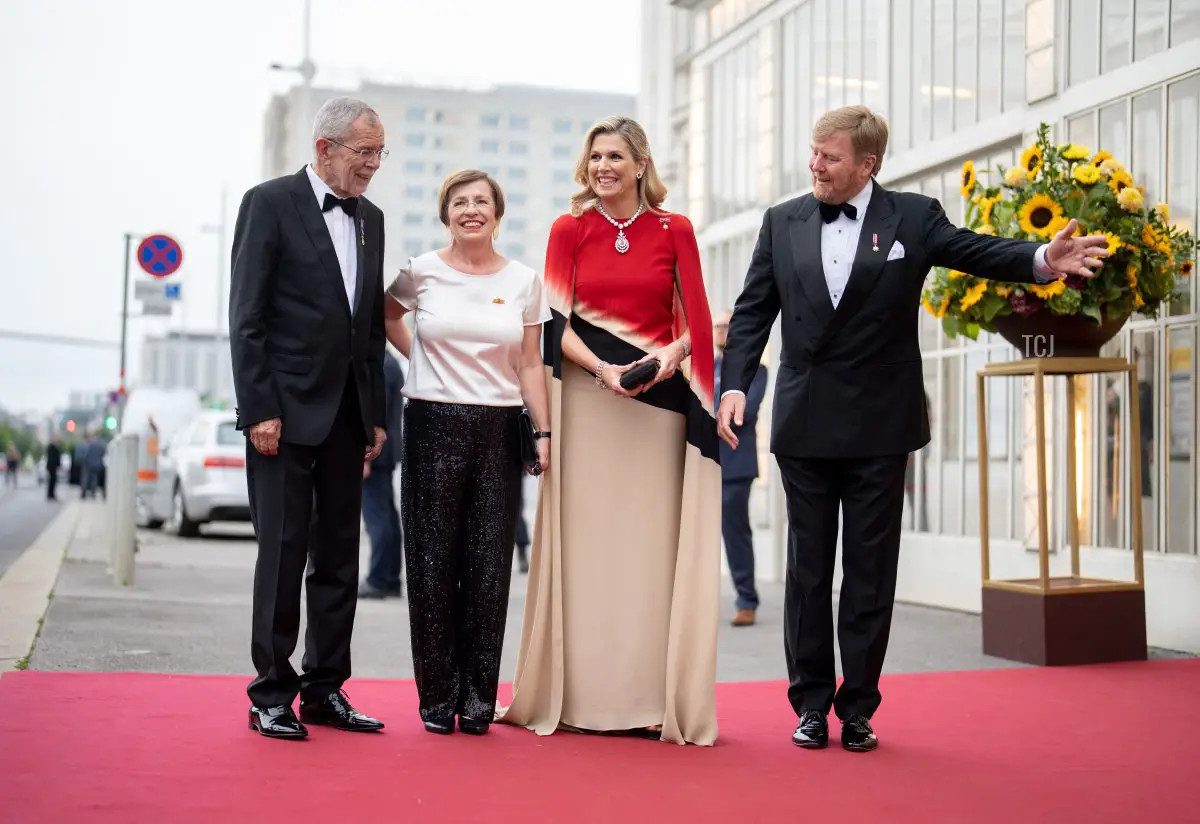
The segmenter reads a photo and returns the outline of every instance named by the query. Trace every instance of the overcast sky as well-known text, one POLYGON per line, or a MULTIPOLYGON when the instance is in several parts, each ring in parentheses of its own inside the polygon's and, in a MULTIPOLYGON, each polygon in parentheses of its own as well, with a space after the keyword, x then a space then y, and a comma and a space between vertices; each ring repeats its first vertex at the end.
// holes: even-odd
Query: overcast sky
MULTIPOLYGON (((65 335, 112 341, 119 340, 124 234, 163 231, 180 239, 186 257, 180 273, 188 301, 172 320, 130 319, 129 371, 137 378, 138 338, 171 327, 211 331, 216 318, 217 237, 200 229, 219 220, 222 184, 229 187, 229 232, 241 192, 261 179, 262 117, 270 95, 299 82, 295 75, 267 70, 270 63, 296 64, 301 57, 303 0, 5 0, 0 3, 0 74, 7 125, 0 132, 5 183, 0 212, 0 330, 65 335)), ((312 53, 319 70, 314 83, 359 72, 495 83, 523 83, 626 93, 638 92, 641 0, 313 0, 312 53)), ((72 389, 102 391, 116 387, 119 357, 117 348, 61 346, 0 338, 0 405, 12 411, 61 407, 72 389)))

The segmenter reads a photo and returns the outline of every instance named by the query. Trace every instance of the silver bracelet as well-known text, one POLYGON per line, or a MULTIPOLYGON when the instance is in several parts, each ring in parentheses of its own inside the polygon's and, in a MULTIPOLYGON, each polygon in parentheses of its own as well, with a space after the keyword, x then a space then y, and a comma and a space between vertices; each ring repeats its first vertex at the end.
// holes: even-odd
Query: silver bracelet
POLYGON ((595 373, 595 381, 597 386, 603 389, 608 390, 611 389, 604 383, 602 375, 603 369, 609 365, 605 362, 601 360, 598 363, 595 373))
POLYGON ((686 358, 690 356, 692 349, 689 341, 682 339, 676 342, 682 344, 683 350, 683 358, 687 359, 686 358))

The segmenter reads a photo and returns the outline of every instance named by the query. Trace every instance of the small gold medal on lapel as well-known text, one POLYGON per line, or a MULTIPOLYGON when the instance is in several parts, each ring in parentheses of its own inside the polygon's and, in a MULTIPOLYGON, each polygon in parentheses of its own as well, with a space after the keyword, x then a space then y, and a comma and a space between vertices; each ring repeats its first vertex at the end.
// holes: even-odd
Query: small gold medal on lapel
POLYGON ((492 300, 493 305, 494 304, 505 304, 505 300, 502 298, 497 297, 492 300))
POLYGON ((872 252, 879 252, 878 239, 878 235, 873 233, 873 243, 872 252))

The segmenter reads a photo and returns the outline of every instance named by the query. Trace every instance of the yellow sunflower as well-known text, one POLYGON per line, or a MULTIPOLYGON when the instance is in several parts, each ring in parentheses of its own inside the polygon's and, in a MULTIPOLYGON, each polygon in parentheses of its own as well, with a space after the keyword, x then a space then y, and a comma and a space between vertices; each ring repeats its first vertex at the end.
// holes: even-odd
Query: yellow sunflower
POLYGON ((1171 250, 1169 238, 1166 234, 1158 230, 1151 223, 1145 223, 1140 237, 1142 242, 1146 247, 1164 254, 1170 254, 1171 250))
POLYGON ((948 270, 948 279, 953 280, 962 278, 967 276, 966 274, 960 271, 956 270, 948 270))
POLYGON ((1095 166, 1087 165, 1078 165, 1073 168, 1072 175, 1075 181, 1082 185, 1087 186, 1093 185, 1099 181, 1101 176, 1100 171, 1095 166))
POLYGON ((1026 173, 1028 178, 1032 179, 1036 178, 1042 168, 1043 160, 1043 156, 1040 147, 1033 145, 1026 149, 1022 154, 1020 166, 1026 173))
POLYGON ((1006 286, 998 284, 994 285, 994 291, 998 296, 1003 297, 1008 297, 1012 291, 1011 287, 1006 286))
POLYGON ((1121 190, 1117 196, 1117 200, 1122 209, 1128 212, 1137 212, 1144 203, 1144 198, 1141 192, 1137 189, 1131 186, 1127 186, 1121 190))
POLYGON ((1117 251, 1125 246, 1124 241, 1117 235, 1106 232, 1104 234, 1108 244, 1107 249, 1109 256, 1114 255, 1117 251))
POLYGON ((1126 266, 1126 276, 1130 287, 1136 289, 1138 282, 1138 268, 1136 264, 1131 263, 1126 266))
POLYGON ((1109 177, 1108 185, 1115 195, 1120 196, 1121 192, 1125 189, 1133 186, 1133 180, 1131 176, 1123 167, 1115 168, 1109 177))
POLYGON ((964 199, 969 198, 974 191, 977 185, 977 177, 975 164, 971 160, 967 160, 962 166, 960 191, 964 199))
POLYGON ((1099 150, 1092 158, 1090 162, 1093 166, 1099 167, 1106 161, 1112 158, 1112 154, 1103 150, 1099 150))
POLYGON ((1075 144, 1071 144, 1062 152, 1062 156, 1066 159, 1072 161, 1078 161, 1087 158, 1091 151, 1086 147, 1075 144))
POLYGON ((983 224, 991 224, 992 213, 994 208, 1000 201, 1000 196, 991 198, 985 197, 979 200, 980 219, 983 224))
POLYGON ((1029 288, 1038 297, 1044 300, 1047 300, 1064 292, 1066 288, 1065 283, 1063 279, 1059 279, 1046 284, 1032 284, 1029 288))
POLYGON ((960 302, 961 311, 965 311, 978 302, 986 292, 988 288, 988 280, 981 280, 969 288, 960 302))
POLYGON ((1011 188, 1016 188, 1027 182, 1028 176, 1024 169, 1019 166, 1015 166, 1006 170, 1005 177, 1005 185, 1011 188))
POLYGON ((1027 201, 1021 209, 1018 215, 1019 225, 1024 233, 1037 235, 1048 240, 1054 232, 1053 226, 1063 218, 1062 206, 1047 194, 1036 194, 1027 201))
POLYGON ((1184 261, 1179 270, 1179 277, 1186 278, 1191 276, 1194 270, 1194 261, 1190 259, 1184 261))
POLYGON ((989 223, 985 223, 975 229, 976 233, 985 235, 996 236, 997 232, 995 227, 989 223))

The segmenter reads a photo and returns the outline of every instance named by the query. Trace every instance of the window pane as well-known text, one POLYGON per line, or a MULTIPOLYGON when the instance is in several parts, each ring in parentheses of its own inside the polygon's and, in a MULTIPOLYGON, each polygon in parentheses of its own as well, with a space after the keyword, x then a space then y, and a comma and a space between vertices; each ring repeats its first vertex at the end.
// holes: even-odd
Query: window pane
POLYGON ((1101 54, 1101 73, 1107 73, 1130 63, 1130 38, 1133 20, 1133 0, 1103 0, 1102 7, 1101 54))
POLYGON ((962 375, 964 363, 961 354, 943 358, 941 365, 942 396, 934 417, 937 421, 936 428, 940 443, 941 467, 941 520, 940 533, 945 534, 961 534, 963 528, 961 504, 962 478, 960 439, 962 435, 960 416, 964 397, 962 375))
POLYGON ((1092 148, 1105 150, 1109 152, 1119 161, 1124 164, 1129 164, 1127 116, 1125 100, 1107 106, 1100 110, 1099 121, 1100 145, 1092 148))
POLYGON ((1171 7, 1170 46, 1175 46, 1185 43, 1200 37, 1200 0, 1172 0, 1171 7))
POLYGON ((1158 329, 1133 332, 1133 358, 1137 366, 1140 431, 1132 434, 1132 441, 1140 449, 1142 490, 1140 500, 1144 540, 1144 552, 1161 551, 1157 526, 1161 461, 1156 460, 1158 454, 1165 454, 1165 450, 1156 449, 1159 439, 1157 412, 1161 407, 1162 393, 1158 377, 1161 371, 1158 347, 1158 329))
POLYGON ((1142 60, 1160 52, 1167 47, 1167 30, 1168 0, 1136 0, 1134 60, 1142 60))
POLYGON ((1160 170, 1164 146, 1162 100, 1161 89, 1156 89, 1133 98, 1133 154, 1131 160, 1131 170, 1137 185, 1145 187, 1147 200, 1152 204, 1163 197, 1163 190, 1160 170))
MULTIPOLYGON (((880 58, 881 44, 885 42, 888 35, 887 23, 888 3, 884 0, 865 0, 863 8, 863 66, 862 71, 864 104, 874 111, 880 111, 884 106, 884 79, 882 75, 880 58)), ((907 83, 907 71, 903 77, 892 82, 907 83)))
POLYGON ((975 123, 976 117, 977 85, 976 77, 977 43, 977 22, 975 0, 966 0, 957 4, 954 24, 956 32, 954 40, 955 67, 954 78, 954 125, 957 130, 975 123))
POLYGON ((911 19, 912 5, 908 0, 897 0, 892 6, 893 41, 891 51, 891 77, 889 82, 895 143, 894 149, 903 151, 911 146, 913 116, 912 105, 915 80, 917 73, 917 60, 915 51, 910 53, 912 33, 911 19))
POLYGON ((1025 0, 1005 0, 1004 45, 1004 107, 1006 111, 1025 106, 1025 49, 1024 24, 1025 0))
MULTIPOLYGON (((1169 86, 1168 98, 1169 138, 1168 143, 1167 196, 1172 222, 1179 228, 1193 232, 1197 231, 1197 217, 1200 212, 1200 194, 1196 180, 1200 174, 1200 141, 1197 136, 1200 125, 1200 74, 1169 86)), ((1171 315, 1186 314, 1191 312, 1194 276, 1180 281, 1181 298, 1170 309, 1171 315)))
POLYGON ((936 46, 933 59, 934 75, 932 94, 933 98, 933 138, 937 139, 953 132, 954 128, 953 108, 955 103, 956 83, 954 72, 955 35, 954 18, 955 0, 934 0, 934 42, 936 46))
POLYGON ((932 0, 913 0, 912 35, 912 93, 914 102, 912 128, 911 132, 913 145, 920 146, 931 138, 932 90, 932 0))
MULTIPOLYGON (((1129 545, 1124 536, 1129 488, 1129 433, 1125 432, 1122 423, 1128 413, 1128 380, 1125 374, 1102 375, 1100 431, 1104 433, 1097 471, 1099 496, 1097 518, 1098 532, 1095 543, 1100 546, 1126 549, 1129 545)), ((1125 336, 1121 335, 1102 349, 1102 357, 1126 357, 1125 336)))
POLYGON ((863 0, 843 0, 843 7, 839 15, 844 21, 844 32, 845 46, 843 50, 844 62, 843 76, 847 79, 844 84, 843 105, 857 105, 863 102, 862 73, 862 6, 863 0))
POLYGON ((1195 532, 1196 516, 1195 468, 1193 457, 1194 405, 1195 344, 1196 326, 1186 326, 1168 331, 1167 414, 1168 418, 1166 452, 1168 496, 1166 552, 1193 554, 1196 550, 1195 532))
POLYGON ((997 3, 986 0, 979 5, 980 29, 978 79, 979 108, 978 118, 982 121, 1001 113, 1002 58, 1003 38, 996 36, 1003 28, 1003 7, 997 3))
POLYGON ((1069 59, 1069 84, 1077 84, 1096 76, 1098 68, 1099 38, 1099 22, 1097 18, 1095 0, 1070 0, 1069 37, 1068 41, 1069 59))
POLYGON ((1096 137, 1096 130, 1094 113, 1090 112, 1068 119, 1068 139, 1071 143, 1085 146, 1094 151, 1098 149, 1096 137))

